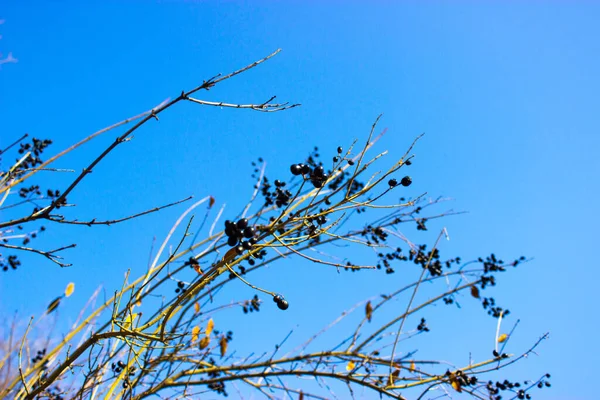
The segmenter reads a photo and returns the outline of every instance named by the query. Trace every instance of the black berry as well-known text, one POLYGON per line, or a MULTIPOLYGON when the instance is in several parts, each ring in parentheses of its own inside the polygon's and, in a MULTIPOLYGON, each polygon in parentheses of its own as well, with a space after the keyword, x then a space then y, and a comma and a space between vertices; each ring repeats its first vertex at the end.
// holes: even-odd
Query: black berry
POLYGON ((294 164, 290 166, 290 170, 293 175, 300 175, 302 172, 302 166, 299 164, 294 164))
POLYGON ((284 299, 283 299, 277 303, 278 308, 282 310, 284 310, 288 309, 289 305, 289 303, 284 299))
POLYGON ((388 182, 389 186, 392 188, 398 185, 398 181, 395 179, 390 179, 388 182))
POLYGON ((237 237, 235 236, 229 236, 227 244, 232 247, 236 245, 237 245, 238 241, 237 237))
POLYGON ((252 238, 255 234, 255 229, 252 227, 246 227, 243 232, 244 237, 247 238, 252 238))
POLYGON ((410 176, 407 176, 403 177, 400 183, 404 186, 407 187, 412 183, 412 180, 410 176))
POLYGON ((341 146, 340 145, 337 149, 337 153, 340 154, 341 154, 343 150, 341 146))
POLYGON ((237 228, 242 229, 246 228, 248 225, 248 220, 245 218, 241 219, 237 222, 237 228))

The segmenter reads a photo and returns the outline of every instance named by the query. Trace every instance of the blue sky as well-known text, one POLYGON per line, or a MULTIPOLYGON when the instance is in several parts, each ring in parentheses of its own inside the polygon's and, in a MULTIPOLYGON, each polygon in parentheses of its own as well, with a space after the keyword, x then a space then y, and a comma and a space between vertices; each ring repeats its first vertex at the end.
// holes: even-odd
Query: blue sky
MULTIPOLYGON (((593 399, 595 331, 596 327, 594 289, 600 275, 595 255, 599 161, 596 152, 600 145, 598 104, 600 59, 600 6, 591 2, 462 2, 393 3, 281 2, 210 4, 206 2, 66 2, 4 2, 0 10, 0 53, 12 52, 19 62, 0 66, 0 144, 24 134, 53 138, 56 152, 102 127, 145 110, 219 72, 228 72, 282 48, 281 54, 259 68, 222 84, 204 96, 206 100, 261 103, 276 94, 280 100, 302 103, 302 107, 281 113, 266 114, 182 104, 135 134, 134 140, 118 149, 72 194, 80 217, 118 217, 186 197, 210 195, 237 211, 251 195, 250 162, 261 156, 267 160, 271 177, 283 173, 316 145, 327 151, 365 137, 377 114, 385 113, 380 126, 389 130, 378 146, 400 156, 418 133, 426 133, 415 150, 411 196, 422 192, 452 197, 451 209, 468 211, 431 227, 448 229, 452 240, 443 244, 442 252, 468 259, 494 252, 507 259, 525 255, 533 261, 502 277, 494 296, 521 321, 513 351, 519 352, 548 330, 552 333, 537 355, 513 367, 514 376, 535 378, 546 372, 552 373, 553 390, 537 393, 539 399, 593 399)), ((37 313, 71 281, 78 283, 75 301, 84 301, 101 282, 111 291, 119 285, 126 267, 141 271, 145 267, 153 238, 160 242, 183 207, 109 228, 75 229, 79 246, 65 254, 74 267, 62 270, 36 257, 16 272, 0 276, 1 312, 37 313)), ((300 271, 275 271, 262 281, 287 293, 297 311, 282 314, 272 310, 261 313, 264 323, 277 316, 276 334, 301 324, 300 333, 314 331, 362 298, 379 293, 381 273, 376 277, 340 275, 298 262, 298 266, 324 275, 318 283, 300 271), (319 307, 320 314, 301 312, 319 307)), ((467 360, 469 350, 492 338, 496 322, 474 308, 465 310, 463 327, 452 326, 452 318, 440 316, 439 328, 458 330, 444 334, 451 342, 430 345, 450 358, 467 360)), ((78 169, 115 138, 110 132, 56 166, 78 169)), ((46 247, 62 244, 73 228, 52 227, 38 243, 46 247)), ((384 287, 399 287, 403 280, 396 273, 384 287)), ((431 236, 410 230, 413 241, 429 240, 431 236)), ((69 178, 52 176, 47 180, 63 185, 69 178)))

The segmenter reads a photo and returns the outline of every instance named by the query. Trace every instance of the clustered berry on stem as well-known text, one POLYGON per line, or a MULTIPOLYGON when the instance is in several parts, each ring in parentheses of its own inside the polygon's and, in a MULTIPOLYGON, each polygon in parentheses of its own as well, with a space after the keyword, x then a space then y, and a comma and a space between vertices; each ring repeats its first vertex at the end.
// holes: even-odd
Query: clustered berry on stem
POLYGON ((257 243, 256 234, 256 230, 253 226, 249 226, 247 218, 243 218, 235 223, 229 220, 225 220, 225 233, 228 237, 227 244, 232 247, 236 247, 237 254, 242 254, 244 250, 250 250, 253 245, 257 243), (242 240, 247 239, 249 240, 242 240))
POLYGON ((325 173, 324 166, 318 166, 313 169, 308 165, 299 163, 301 164, 294 164, 290 166, 290 170, 293 175, 303 175, 304 178, 309 180, 315 188, 322 188, 325 184, 325 182, 329 179, 329 175, 325 173))
POLYGON ((280 294, 278 294, 273 297, 274 302, 277 304, 278 308, 282 310, 286 310, 289 306, 289 304, 287 300, 280 294))

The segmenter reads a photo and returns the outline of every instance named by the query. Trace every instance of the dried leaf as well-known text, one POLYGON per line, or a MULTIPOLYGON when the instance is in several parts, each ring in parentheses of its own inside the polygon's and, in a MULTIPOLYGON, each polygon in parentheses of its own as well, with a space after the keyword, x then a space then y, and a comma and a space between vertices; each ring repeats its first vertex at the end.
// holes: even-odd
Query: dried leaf
POLYGON ((393 385, 398 378, 400 374, 400 369, 395 369, 392 373, 390 377, 390 384, 393 385))
POLYGON ((355 367, 356 366, 354 362, 354 361, 350 360, 352 361, 349 361, 346 367, 347 372, 348 371, 352 371, 355 367))
POLYGON ((59 305, 62 297, 58 297, 52 301, 48 306, 46 312, 49 313, 53 312, 59 305))
POLYGON ((194 310, 196 314, 200 312, 200 305, 197 301, 194 305, 194 310))
POLYGON ((226 353, 228 344, 228 342, 225 337, 222 337, 219 344, 220 346, 220 352, 222 358, 226 353))
POLYGON ((74 291, 75 287, 75 284, 72 282, 70 282, 67 286, 65 290, 65 296, 68 297, 72 295, 74 291))
POLYGON ((204 336, 200 341, 199 345, 200 349, 205 349, 210 343, 210 336, 204 336))
POLYGON ((368 320, 368 322, 371 322, 372 317, 373 309, 371 302, 372 301, 368 301, 366 305, 365 310, 366 317, 368 320))
POLYGON ((214 322, 212 318, 208 321, 206 329, 206 336, 209 336, 212 332, 214 328, 214 322))
POLYGON ((474 285, 472 285, 470 291, 471 291, 471 295, 475 298, 479 299, 480 298, 479 289, 474 285))
POLYGON ((198 326, 194 326, 192 329, 192 342, 193 342, 197 341, 199 337, 200 329, 198 326))
POLYGON ((508 338, 508 335, 504 333, 502 334, 498 337, 498 342, 501 343, 505 342, 508 338))
POLYGON ((304 395, 302 391, 300 391, 299 394, 298 400, 304 400, 304 395))
POLYGON ((194 263, 193 268, 196 272, 196 273, 201 274, 203 274, 203 272, 200 267, 199 264, 195 264, 194 263))
POLYGON ((211 207, 215 204, 215 200, 213 196, 210 196, 209 201, 209 208, 213 208, 211 207))

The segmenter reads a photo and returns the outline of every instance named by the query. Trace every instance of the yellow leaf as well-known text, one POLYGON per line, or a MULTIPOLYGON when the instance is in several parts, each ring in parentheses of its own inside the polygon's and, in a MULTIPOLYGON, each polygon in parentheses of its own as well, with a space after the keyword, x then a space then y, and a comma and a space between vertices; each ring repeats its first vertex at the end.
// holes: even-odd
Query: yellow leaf
POLYGON ((197 326, 194 326, 192 329, 192 342, 193 342, 197 341, 199 336, 200 330, 201 329, 197 326))
POLYGON ((225 337, 222 337, 219 344, 220 344, 220 352, 222 358, 226 353, 228 344, 228 343, 225 337))
POLYGON ((452 381, 451 379, 451 384, 454 389, 461 394, 462 390, 461 386, 457 379, 453 379, 452 381))
POLYGON ((348 371, 352 371, 355 367, 355 363, 353 361, 349 361, 346 367, 347 372, 348 371))
POLYGON ((204 349, 209 346, 210 340, 210 336, 204 336, 200 341, 199 345, 200 349, 204 349))
POLYGON ((123 327, 126 329, 130 329, 138 315, 140 314, 136 313, 128 313, 123 324, 123 327))
POLYGON ((139 299, 136 303, 137 308, 138 307, 141 307, 142 305, 141 299, 140 301, 139 299))
POLYGON ((208 321, 206 331, 206 336, 209 336, 212 332, 214 328, 214 322, 212 318, 208 321))
POLYGON ((196 314, 200 312, 200 305, 197 301, 194 305, 194 310, 196 314))
POLYGON ((410 368, 411 371, 416 371, 416 366, 414 361, 411 361, 410 368))
POLYGON ((65 290, 65 296, 67 297, 71 296, 74 291, 75 287, 75 284, 72 282, 70 282, 67 286, 65 290))
POLYGON ((504 333, 502 334, 498 337, 498 342, 501 343, 505 342, 508 338, 508 335, 504 333))
POLYGON ((372 306, 371 301, 367 301, 369 302, 366 304, 365 310, 366 318, 367 318, 370 323, 371 321, 373 311, 373 307, 372 306))

